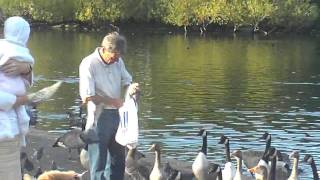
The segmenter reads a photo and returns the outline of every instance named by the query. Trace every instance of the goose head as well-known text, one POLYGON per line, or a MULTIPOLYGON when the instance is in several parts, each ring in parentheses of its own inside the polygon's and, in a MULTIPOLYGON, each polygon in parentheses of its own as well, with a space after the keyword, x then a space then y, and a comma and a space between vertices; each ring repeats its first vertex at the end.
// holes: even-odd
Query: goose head
POLYGON ((313 178, 314 180, 318 180, 319 178, 319 174, 318 174, 316 165, 312 156, 313 155, 307 154, 306 154, 303 161, 310 165, 311 165, 312 170, 313 174, 313 178))
POLYGON ((160 145, 156 143, 154 144, 152 144, 148 150, 154 152, 159 152, 160 150, 160 145))
POLYGON ((260 139, 262 139, 266 141, 266 144, 265 153, 271 145, 271 134, 270 134, 267 132, 265 132, 260 139))
POLYGON ((229 142, 229 138, 223 135, 221 135, 220 140, 218 143, 219 144, 228 144, 229 142))
POLYGON ((295 159, 299 159, 300 153, 299 155, 299 151, 293 151, 290 155, 289 157, 295 159))
POLYGON ((231 155, 235 157, 235 158, 242 159, 242 152, 240 150, 236 150, 232 152, 231 155))
POLYGON ((313 164, 311 163, 314 162, 313 156, 309 154, 306 154, 303 161, 309 164, 313 164))

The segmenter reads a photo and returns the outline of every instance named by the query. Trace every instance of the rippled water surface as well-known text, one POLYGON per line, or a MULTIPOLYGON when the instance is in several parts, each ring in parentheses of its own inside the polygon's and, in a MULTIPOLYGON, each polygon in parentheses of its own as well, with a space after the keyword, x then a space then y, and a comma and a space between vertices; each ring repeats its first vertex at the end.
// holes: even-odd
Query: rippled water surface
MULTIPOLYGON (((193 161, 201 145, 201 139, 196 135, 200 128, 205 128, 209 131, 208 140, 208 155, 211 160, 223 164, 224 156, 224 147, 218 144, 219 137, 223 134, 229 137, 231 151, 237 149, 264 149, 264 142, 258 140, 265 131, 272 133, 272 145, 288 154, 294 150, 300 150, 300 161, 307 152, 314 156, 316 163, 320 165, 320 67, 320 40, 308 37, 274 37, 270 38, 256 37, 239 37, 215 35, 209 35, 202 37, 195 35, 191 35, 187 38, 182 35, 125 33, 128 43, 128 51, 124 58, 128 69, 136 81, 140 83, 143 91, 142 98, 140 102, 140 144, 139 149, 146 152, 151 143, 157 142, 162 145, 164 155, 182 160, 193 161), (305 138, 307 132, 311 137, 305 138)), ((66 119, 66 111, 78 112, 78 66, 82 58, 91 53, 103 37, 104 33, 89 33, 49 31, 33 31, 29 45, 32 52, 36 59, 35 74, 36 80, 34 90, 49 84, 58 79, 65 82, 53 99, 39 107, 40 121, 37 128, 63 132, 71 126, 66 119)), ((305 179, 310 179, 312 175, 310 167, 301 162, 304 171, 302 175, 305 179)))

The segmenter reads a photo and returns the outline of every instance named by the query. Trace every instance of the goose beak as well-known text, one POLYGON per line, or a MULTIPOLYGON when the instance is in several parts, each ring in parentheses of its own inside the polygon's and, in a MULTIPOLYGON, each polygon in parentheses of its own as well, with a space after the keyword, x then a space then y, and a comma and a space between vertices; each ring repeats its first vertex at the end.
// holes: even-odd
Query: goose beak
POLYGON ((89 171, 85 171, 81 173, 76 174, 78 175, 76 176, 81 179, 83 176, 84 175, 89 171))
POLYGON ((248 173, 249 172, 252 174, 256 173, 257 167, 259 166, 255 166, 255 167, 248 169, 248 173))
POLYGON ((151 145, 151 147, 147 150, 151 151, 154 151, 155 149, 155 144, 151 145))

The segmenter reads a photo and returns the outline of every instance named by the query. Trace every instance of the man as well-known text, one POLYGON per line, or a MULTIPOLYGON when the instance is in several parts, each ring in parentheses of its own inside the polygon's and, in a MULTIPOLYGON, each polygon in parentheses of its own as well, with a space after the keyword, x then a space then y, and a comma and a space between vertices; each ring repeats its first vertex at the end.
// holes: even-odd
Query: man
POLYGON ((118 108, 122 106, 123 102, 121 95, 122 87, 131 86, 128 90, 130 94, 134 94, 139 88, 138 82, 130 85, 132 78, 131 76, 127 71, 121 56, 126 50, 126 39, 115 31, 106 35, 101 43, 102 47, 98 47, 93 53, 83 59, 79 67, 80 85, 79 84, 80 93, 83 103, 87 104, 88 116, 86 130, 91 128, 95 130, 99 138, 98 143, 93 143, 88 145, 88 149, 91 180, 103 180, 107 179, 116 180, 122 180, 124 176, 125 160, 125 148, 115 141, 115 135, 118 128, 119 118, 118 108), (107 165, 108 151, 110 155, 111 168, 110 179, 108 176, 108 163, 107 165))

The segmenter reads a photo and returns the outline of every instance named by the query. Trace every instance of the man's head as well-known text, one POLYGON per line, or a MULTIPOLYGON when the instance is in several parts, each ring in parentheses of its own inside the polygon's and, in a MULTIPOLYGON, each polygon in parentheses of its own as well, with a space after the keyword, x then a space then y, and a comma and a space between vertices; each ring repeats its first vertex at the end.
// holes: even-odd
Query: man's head
POLYGON ((106 63, 111 64, 117 61, 118 61, 119 57, 126 52, 126 39, 117 32, 111 32, 105 36, 101 44, 102 48, 102 53, 103 57, 106 62, 106 63))

